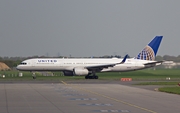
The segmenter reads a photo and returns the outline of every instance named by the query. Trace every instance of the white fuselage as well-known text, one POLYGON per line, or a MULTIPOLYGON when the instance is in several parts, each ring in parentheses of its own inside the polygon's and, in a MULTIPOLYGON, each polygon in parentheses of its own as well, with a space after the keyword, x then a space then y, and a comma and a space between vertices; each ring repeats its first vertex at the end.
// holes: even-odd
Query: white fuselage
MULTIPOLYGON (((109 59, 99 59, 95 58, 87 59, 67 59, 61 58, 63 59, 57 58, 34 58, 36 59, 31 59, 23 61, 21 64, 17 66, 18 71, 19 70, 26 71, 73 71, 74 68, 84 68, 88 66, 98 66, 102 65, 118 63, 122 61, 122 59, 115 58, 109 59)), ((156 62, 154 61, 141 60, 137 59, 132 58, 128 59, 127 59, 125 63, 121 64, 118 64, 112 67, 103 68, 103 69, 98 72, 118 72, 129 71, 138 70, 150 67, 153 67, 151 66, 147 66, 143 65, 146 63, 156 62)))

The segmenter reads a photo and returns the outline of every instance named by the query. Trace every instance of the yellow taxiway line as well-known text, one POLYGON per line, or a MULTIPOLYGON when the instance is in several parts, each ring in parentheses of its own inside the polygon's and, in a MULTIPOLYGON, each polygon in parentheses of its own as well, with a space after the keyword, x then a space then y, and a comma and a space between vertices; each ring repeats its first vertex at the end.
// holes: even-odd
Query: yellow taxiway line
POLYGON ((110 97, 99 93, 88 90, 85 89, 80 87, 68 84, 66 82, 62 81, 61 81, 64 85, 68 85, 68 86, 76 88, 80 90, 84 90, 83 91, 91 93, 105 98, 110 99, 117 102, 123 103, 123 104, 137 108, 151 113, 156 113, 156 112, 142 107, 138 106, 134 104, 133 104, 123 101, 110 97))

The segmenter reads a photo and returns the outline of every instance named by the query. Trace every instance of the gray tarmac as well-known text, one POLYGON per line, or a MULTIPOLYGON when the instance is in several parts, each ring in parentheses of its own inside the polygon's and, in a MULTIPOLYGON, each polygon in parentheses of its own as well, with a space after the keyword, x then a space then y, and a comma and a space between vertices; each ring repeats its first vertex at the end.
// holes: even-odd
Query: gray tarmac
POLYGON ((151 88, 144 88, 131 85, 131 83, 111 82, 101 82, 94 81, 79 82, 61 81, 58 83, 15 83, 0 83, 0 113, 180 113, 180 95, 171 94, 155 91, 151 88))

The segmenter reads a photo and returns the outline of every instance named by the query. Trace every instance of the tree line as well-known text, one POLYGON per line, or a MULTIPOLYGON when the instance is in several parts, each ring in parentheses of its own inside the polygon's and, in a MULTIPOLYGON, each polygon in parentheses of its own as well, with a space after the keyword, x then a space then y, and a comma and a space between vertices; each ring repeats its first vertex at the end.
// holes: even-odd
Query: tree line
POLYGON ((176 56, 172 56, 168 55, 160 56, 158 55, 156 58, 157 61, 163 60, 168 61, 180 62, 180 55, 176 56))

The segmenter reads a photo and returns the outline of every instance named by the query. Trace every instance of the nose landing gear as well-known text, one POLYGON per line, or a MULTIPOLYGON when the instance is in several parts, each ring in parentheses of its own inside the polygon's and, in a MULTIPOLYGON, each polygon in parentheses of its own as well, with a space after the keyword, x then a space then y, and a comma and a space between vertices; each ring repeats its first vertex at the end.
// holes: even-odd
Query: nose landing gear
POLYGON ((36 75, 33 71, 32 75, 33 79, 36 79, 36 75))

